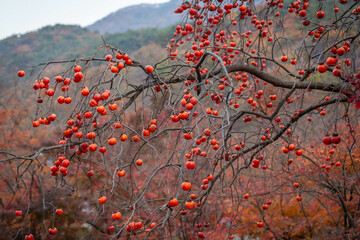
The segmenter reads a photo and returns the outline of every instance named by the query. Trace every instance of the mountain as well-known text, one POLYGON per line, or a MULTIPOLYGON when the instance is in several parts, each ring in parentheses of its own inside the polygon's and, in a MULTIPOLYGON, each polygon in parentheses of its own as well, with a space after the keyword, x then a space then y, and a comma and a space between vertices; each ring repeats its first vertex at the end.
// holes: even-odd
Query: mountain
MULTIPOLYGON (((31 66, 50 61, 92 56, 98 47, 103 44, 101 35, 76 25, 59 25, 47 26, 36 31, 20 35, 15 35, 0 41, 0 86, 19 80, 16 74, 19 69, 23 69, 27 66, 31 66)), ((150 28, 135 30, 129 30, 123 33, 107 34, 103 36, 106 42, 126 52, 130 55, 142 47, 154 43, 162 47, 165 47, 173 32, 173 25, 162 29, 150 28)))
POLYGON ((166 3, 158 4, 143 4, 135 5, 120 9, 118 11, 114 12, 100 20, 97 21, 93 24, 87 27, 88 29, 102 34, 109 33, 118 33, 124 32, 129 29, 134 30, 145 28, 161 28, 172 25, 180 21, 180 15, 173 12, 180 4, 178 0, 172 0, 166 3))
POLYGON ((90 51, 93 52, 94 50, 92 46, 101 44, 101 39, 99 34, 95 33, 76 25, 59 25, 47 26, 36 31, 35 31, 21 35, 15 35, 7 38, 0 41, 0 83, 9 82, 17 79, 16 74, 19 68, 24 68, 25 66, 34 65, 53 60, 61 60, 71 58, 78 56, 82 56, 90 51))

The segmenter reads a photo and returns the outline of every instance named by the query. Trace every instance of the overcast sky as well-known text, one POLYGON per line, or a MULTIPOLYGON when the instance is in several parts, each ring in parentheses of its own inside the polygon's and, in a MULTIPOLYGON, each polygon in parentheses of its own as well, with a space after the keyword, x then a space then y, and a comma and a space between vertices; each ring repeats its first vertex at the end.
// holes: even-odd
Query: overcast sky
POLYGON ((168 2, 169 0, 95 0, 12 0, 0 0, 0 40, 12 35, 20 33, 22 34, 31 31, 36 30, 47 25, 53 25, 58 23, 65 24, 77 24, 83 26, 89 25, 120 8, 141 3, 159 3, 168 2))

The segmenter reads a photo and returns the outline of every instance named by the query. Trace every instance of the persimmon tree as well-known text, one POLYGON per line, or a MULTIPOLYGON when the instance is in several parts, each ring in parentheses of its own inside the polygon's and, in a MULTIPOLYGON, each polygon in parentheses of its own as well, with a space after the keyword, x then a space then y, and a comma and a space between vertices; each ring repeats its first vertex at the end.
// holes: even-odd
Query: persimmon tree
POLYGON ((125 50, 105 42, 93 56, 35 64, 18 73, 19 77, 33 77, 37 106, 33 111, 34 120, 32 124, 36 131, 48 132, 51 126, 61 127, 56 144, 49 144, 27 154, 19 154, 8 149, 1 151, 2 201, 7 207, 3 225, 14 238, 43 239, 50 235, 68 239, 84 237, 98 239, 233 239, 244 236, 281 239, 293 239, 336 236, 352 239, 359 237, 360 205, 359 166, 360 162, 358 109, 360 105, 359 40, 360 9, 358 1, 343 0, 335 1, 276 1, 199 0, 179 2, 173 14, 183 14, 182 23, 177 26, 167 48, 168 55, 162 60, 151 64, 129 56, 125 50), (63 221, 65 214, 71 220, 63 221), (58 72, 51 71, 53 65, 58 72))

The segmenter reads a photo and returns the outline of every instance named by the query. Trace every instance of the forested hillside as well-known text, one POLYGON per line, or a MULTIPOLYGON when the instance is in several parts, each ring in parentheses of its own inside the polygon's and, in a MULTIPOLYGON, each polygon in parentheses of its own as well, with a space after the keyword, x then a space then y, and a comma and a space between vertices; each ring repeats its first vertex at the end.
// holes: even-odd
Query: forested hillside
MULTIPOLYGON (((72 25, 56 25, 54 26, 48 26, 38 30, 25 34, 19 36, 15 35, 0 41, 0 84, 9 83, 16 80, 16 75, 13 74, 20 68, 23 68, 30 65, 35 65, 42 62, 46 62, 56 60, 61 60, 81 57, 92 56, 96 50, 103 42, 101 35, 81 27, 72 25)), ((164 47, 170 38, 172 33, 172 27, 167 27, 162 29, 150 28, 136 30, 129 30, 123 33, 105 34, 103 37, 106 42, 127 50, 130 55, 138 49, 151 43, 156 43, 164 47)))

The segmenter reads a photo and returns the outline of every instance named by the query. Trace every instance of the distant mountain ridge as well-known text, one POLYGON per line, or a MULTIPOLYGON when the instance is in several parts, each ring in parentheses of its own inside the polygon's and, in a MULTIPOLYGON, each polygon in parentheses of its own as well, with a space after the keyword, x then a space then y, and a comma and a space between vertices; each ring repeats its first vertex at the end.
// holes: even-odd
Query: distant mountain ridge
POLYGON ((161 28, 169 26, 174 24, 180 21, 180 15, 173 12, 182 2, 178 0, 172 0, 166 3, 156 4, 140 4, 122 8, 116 11, 88 26, 87 27, 89 30, 101 33, 101 34, 110 33, 119 33, 124 32, 128 30, 135 30, 143 28, 161 28))

